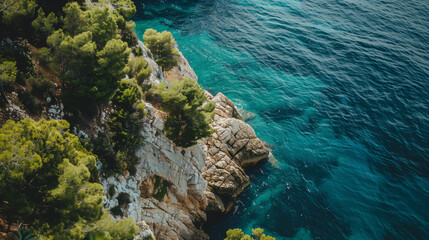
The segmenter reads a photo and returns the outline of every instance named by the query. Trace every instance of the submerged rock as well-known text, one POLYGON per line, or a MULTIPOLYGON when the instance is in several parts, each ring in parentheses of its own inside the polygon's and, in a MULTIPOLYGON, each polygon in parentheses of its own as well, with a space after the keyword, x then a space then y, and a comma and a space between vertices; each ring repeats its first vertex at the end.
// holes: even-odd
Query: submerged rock
POLYGON ((248 121, 252 119, 256 116, 256 114, 252 112, 239 108, 238 107, 238 112, 240 115, 243 121, 247 122, 248 121))

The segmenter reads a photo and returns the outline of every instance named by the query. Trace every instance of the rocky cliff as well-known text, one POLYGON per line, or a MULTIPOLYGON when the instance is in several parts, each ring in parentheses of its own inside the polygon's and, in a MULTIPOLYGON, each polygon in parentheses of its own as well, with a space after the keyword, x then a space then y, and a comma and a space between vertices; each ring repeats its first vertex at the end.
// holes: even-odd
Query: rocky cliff
MULTIPOLYGON (((215 212, 220 213, 226 212, 236 196, 242 192, 250 183, 249 179, 242 167, 256 164, 268 157, 269 151, 255 133, 251 127, 243 121, 232 101, 219 92, 215 97, 206 91, 207 99, 216 103, 215 116, 211 124, 215 131, 210 137, 200 140, 198 144, 185 149, 176 146, 164 135, 163 131, 166 114, 146 102, 146 109, 148 113, 145 118, 144 127, 141 133, 144 137, 144 142, 136 153, 140 161, 137 167, 137 172, 133 177, 126 174, 111 177, 101 180, 105 190, 114 189, 114 195, 105 198, 105 208, 110 209, 119 206, 123 212, 124 216, 133 217, 141 228, 141 237, 145 238, 152 234, 157 239, 209 239, 202 229, 203 223, 207 220, 206 212, 211 213, 215 212), (126 196, 128 200, 125 204, 118 201, 119 195, 126 196)), ((174 79, 182 79, 186 76, 197 80, 196 75, 185 58, 180 54, 179 64, 163 75, 148 49, 140 43, 145 58, 153 70, 149 80, 152 84, 156 84, 174 79)))

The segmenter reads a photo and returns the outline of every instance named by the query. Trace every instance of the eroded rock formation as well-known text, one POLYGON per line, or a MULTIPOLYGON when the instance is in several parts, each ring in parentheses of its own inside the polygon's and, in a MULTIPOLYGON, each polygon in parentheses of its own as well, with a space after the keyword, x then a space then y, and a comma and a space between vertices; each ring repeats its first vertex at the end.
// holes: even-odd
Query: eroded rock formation
MULTIPOLYGON (((201 140, 194 146, 187 148, 176 147, 163 133, 166 114, 146 102, 146 108, 147 112, 142 133, 145 141, 136 153, 140 160, 137 166, 137 173, 132 177, 127 173, 101 180, 106 192, 113 188, 114 195, 106 194, 105 205, 106 209, 120 208, 125 216, 134 218, 140 227, 142 239, 152 235, 158 239, 209 239, 202 229, 202 225, 207 219, 206 212, 216 212, 221 213, 227 211, 233 199, 251 183, 243 168, 255 164, 268 157, 269 151, 257 137, 253 129, 243 121, 232 101, 221 93, 213 97, 210 93, 206 92, 207 99, 216 103, 215 116, 211 124, 215 132, 212 136, 201 140), (128 198, 125 205, 119 201, 120 195, 128 198)), ((179 65, 165 73, 166 78, 173 78, 182 79, 186 76, 198 80, 186 59, 180 54, 179 65)), ((147 48, 142 45, 143 55, 154 70, 149 80, 154 84, 166 81, 147 48)))

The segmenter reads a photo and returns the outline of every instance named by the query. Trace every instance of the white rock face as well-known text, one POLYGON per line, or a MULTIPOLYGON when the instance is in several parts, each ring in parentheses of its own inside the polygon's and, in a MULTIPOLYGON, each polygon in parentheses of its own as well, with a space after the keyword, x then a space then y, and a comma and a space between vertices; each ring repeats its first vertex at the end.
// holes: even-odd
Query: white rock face
POLYGON ((207 235, 201 230, 196 227, 206 221, 206 216, 204 212, 207 202, 204 192, 208 184, 201 175, 204 168, 205 153, 199 144, 185 149, 176 146, 163 135, 164 124, 163 117, 164 113, 154 108, 150 104, 146 104, 146 109, 148 113, 145 118, 144 127, 142 133, 145 141, 136 154, 140 160, 137 166, 137 172, 135 176, 131 176, 127 179, 123 176, 111 177, 102 181, 103 186, 106 191, 113 185, 115 189, 115 194, 112 198, 105 197, 105 206, 108 210, 118 205, 117 196, 121 193, 128 193, 130 202, 123 210, 125 216, 133 217, 136 222, 143 221, 149 225, 154 232, 154 236, 158 239, 208 239, 207 235), (157 200, 155 189, 157 178, 162 180, 166 187, 166 194, 157 200))
POLYGON ((156 62, 152 54, 148 48, 140 41, 139 40, 138 46, 142 49, 143 55, 144 58, 151 68, 152 70, 152 72, 148 80, 151 83, 156 85, 162 82, 168 84, 164 77, 164 76, 160 68, 156 62))
MULTIPOLYGON (((206 220, 206 212, 225 212, 232 207, 232 200, 249 185, 250 181, 242 166, 255 164, 268 156, 269 151, 257 137, 252 128, 243 121, 232 101, 220 93, 213 97, 210 93, 206 92, 207 99, 215 102, 215 117, 210 125, 217 131, 211 136, 201 140, 195 145, 185 149, 174 145, 163 133, 166 114, 146 102, 147 113, 141 134, 145 138, 142 146, 136 151, 139 161, 136 174, 131 177, 127 171, 122 175, 101 180, 106 192, 104 203, 107 210, 119 205, 117 197, 121 194, 128 194, 130 203, 121 207, 125 217, 133 217, 141 230, 139 238, 143 239, 151 235, 159 239, 208 239, 207 235, 201 230, 201 226, 206 220), (115 194, 109 197, 107 193, 112 185, 115 190, 115 194), (227 196, 228 202, 224 202, 221 196, 227 196)), ((187 76, 197 81, 197 76, 181 53, 178 66, 165 73, 165 79, 149 50, 140 42, 144 57, 152 69, 152 73, 148 81, 153 84, 163 82, 167 84, 166 79, 182 79, 187 76)))

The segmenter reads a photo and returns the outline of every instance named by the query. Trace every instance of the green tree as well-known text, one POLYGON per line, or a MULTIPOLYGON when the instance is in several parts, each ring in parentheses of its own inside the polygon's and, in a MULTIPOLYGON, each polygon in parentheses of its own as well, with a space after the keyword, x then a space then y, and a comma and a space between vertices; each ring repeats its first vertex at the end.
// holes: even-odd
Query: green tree
POLYGON ((143 117, 145 115, 144 106, 141 99, 143 94, 141 88, 137 85, 136 80, 133 79, 129 80, 122 80, 112 100, 118 109, 112 114, 111 119, 108 124, 112 148, 116 151, 115 162, 106 165, 111 169, 117 170, 128 169, 132 172, 135 172, 134 167, 138 160, 135 155, 135 151, 138 146, 142 144, 143 138, 140 133, 143 117))
POLYGON ((149 48, 154 56, 158 65, 162 67, 163 69, 168 70, 177 65, 178 62, 177 57, 179 53, 175 46, 176 43, 171 33, 166 31, 159 33, 155 30, 151 29, 147 29, 143 36, 145 46, 149 48))
POLYGON ((46 17, 45 13, 42 8, 39 8, 37 18, 32 22, 32 26, 36 34, 35 39, 38 44, 46 44, 45 42, 48 36, 52 34, 55 30, 55 26, 58 22, 58 20, 54 13, 50 13, 46 17))
POLYGON ((90 18, 88 28, 93 34, 93 40, 97 45, 100 50, 105 46, 107 42, 113 39, 119 39, 118 28, 113 11, 110 7, 106 6, 104 7, 96 7, 89 11, 88 11, 90 18))
POLYGON ((5 61, 1 63, 0 64, 0 84, 5 85, 11 85, 15 82, 18 71, 16 67, 16 63, 11 61, 5 61))
POLYGON ((108 41, 103 49, 97 53, 98 63, 97 73, 96 71, 97 76, 100 80, 97 82, 96 89, 97 93, 101 91, 100 98, 105 100, 112 95, 118 86, 121 79, 125 77, 126 72, 125 69, 131 50, 128 48, 126 43, 120 40, 114 39, 109 41, 108 41))
POLYGON ((230 229, 226 232, 227 238, 226 236, 225 240, 275 240, 275 238, 264 234, 263 233, 264 230, 260 228, 252 229, 252 236, 246 235, 243 233, 241 229, 237 228, 235 229, 230 229))
POLYGON ((203 104, 206 100, 203 89, 201 89, 197 82, 189 78, 186 78, 182 81, 176 80, 171 83, 171 87, 169 88, 163 83, 157 86, 156 92, 162 98, 161 109, 169 113, 165 125, 165 135, 177 145, 183 147, 189 147, 196 144, 197 140, 211 135, 213 131, 209 125, 214 115, 214 102, 209 102, 203 106, 203 104))
POLYGON ((235 229, 230 229, 226 232, 227 238, 226 236, 225 240, 241 240, 244 236, 244 234, 241 229, 237 228, 235 229))
MULTIPOLYGON (((69 132, 69 125, 66 121, 44 120, 37 122, 31 119, 26 119, 19 122, 9 121, 4 124, 0 130, 0 185, 0 200, 1 204, 0 213, 10 221, 16 221, 30 223, 31 229, 49 239, 83 239, 88 233, 104 226, 99 226, 104 214, 102 203, 104 192, 101 185, 92 181, 97 173, 95 166, 96 157, 87 151, 80 143, 77 137, 69 132)), ((126 229, 132 231, 125 234, 134 234, 136 227, 133 225, 126 229)), ((123 226, 114 226, 110 229, 118 228, 123 226)), ((111 230, 105 230, 107 236, 111 230)))
POLYGON ((114 93, 119 84, 120 80, 125 77, 126 72, 125 68, 131 51, 127 46, 127 44, 119 39, 117 19, 124 19, 107 6, 101 7, 94 7, 85 11, 76 3, 69 3, 64 9, 65 14, 64 21, 64 30, 60 29, 53 33, 47 40, 48 44, 52 49, 54 63, 58 66, 58 71, 63 82, 65 99, 71 102, 79 103, 83 103, 91 105, 107 101, 114 93))
POLYGON ((0 10, 2 23, 12 28, 22 28, 29 21, 34 17, 35 10, 37 6, 36 2, 33 0, 0 0, 0 10))
POLYGON ((127 20, 131 18, 136 12, 136 6, 135 6, 133 1, 131 0, 100 0, 98 1, 102 4, 110 3, 108 4, 113 4, 122 17, 123 16, 125 20, 127 20))
POLYGON ((63 9, 65 16, 63 20, 63 28, 66 33, 72 35, 70 36, 74 36, 83 32, 87 29, 90 17, 87 15, 89 15, 87 11, 82 10, 80 5, 76 2, 71 2, 73 3, 68 3, 63 9))
POLYGON ((152 72, 151 68, 144 58, 145 57, 139 56, 135 57, 134 57, 128 62, 129 72, 130 77, 135 78, 137 81, 140 86, 148 77, 149 77, 152 72))
POLYGON ((72 101, 92 103, 103 102, 110 98, 119 84, 119 80, 125 77, 125 68, 130 51, 126 44, 120 40, 113 39, 107 42, 102 51, 97 51, 97 47, 94 41, 92 41, 92 33, 88 31, 75 36, 75 37, 66 36, 60 29, 48 38, 48 44, 54 48, 54 61, 58 64, 65 91, 66 98, 72 101))
POLYGON ((1 93, 6 103, 8 103, 8 101, 6 95, 4 91, 4 86, 11 85, 15 82, 18 71, 16 67, 16 63, 11 61, 5 61, 1 63, 0 64, 0 83, 1 93))

